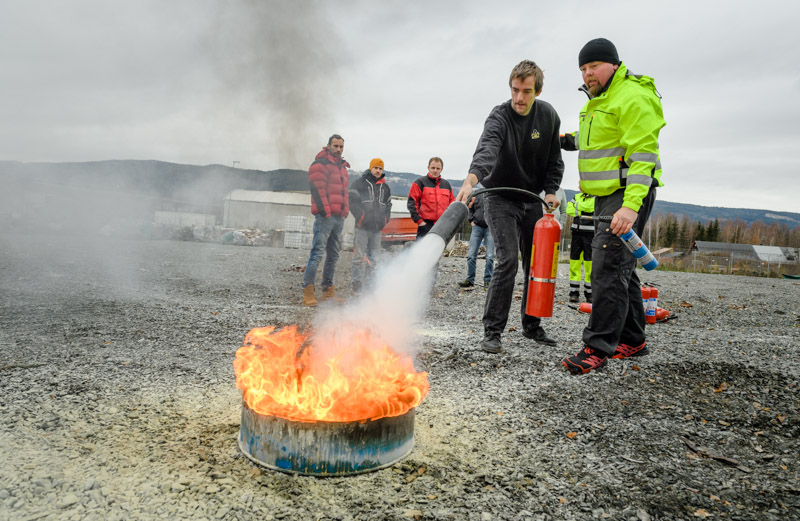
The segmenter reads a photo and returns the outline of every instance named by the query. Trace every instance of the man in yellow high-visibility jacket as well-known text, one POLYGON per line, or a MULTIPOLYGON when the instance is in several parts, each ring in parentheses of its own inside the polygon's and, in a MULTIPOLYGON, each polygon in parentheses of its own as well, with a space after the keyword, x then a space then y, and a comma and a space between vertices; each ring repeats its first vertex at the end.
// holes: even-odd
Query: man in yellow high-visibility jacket
POLYGON ((573 148, 579 150, 578 162, 581 192, 595 196, 595 216, 614 215, 610 223, 598 222, 592 244, 592 273, 593 303, 589 323, 583 333, 583 347, 576 355, 565 358, 563 364, 571 373, 584 374, 603 366, 609 358, 623 358, 648 354, 644 331, 645 317, 641 299, 640 283, 636 271, 636 260, 618 237, 632 229, 641 236, 653 206, 662 171, 658 143, 659 132, 665 125, 660 96, 651 77, 632 74, 620 60, 615 45, 602 37, 588 42, 579 52, 579 65, 584 83, 582 88, 590 98, 581 111, 579 132, 571 136, 573 148))
POLYGON ((591 273, 592 269, 592 249, 591 245, 594 234, 594 220, 593 220, 595 197, 578 192, 566 206, 566 213, 574 218, 570 227, 571 233, 569 273, 570 283, 569 302, 579 302, 580 298, 581 274, 581 269, 583 266, 584 292, 586 302, 592 303, 591 273))

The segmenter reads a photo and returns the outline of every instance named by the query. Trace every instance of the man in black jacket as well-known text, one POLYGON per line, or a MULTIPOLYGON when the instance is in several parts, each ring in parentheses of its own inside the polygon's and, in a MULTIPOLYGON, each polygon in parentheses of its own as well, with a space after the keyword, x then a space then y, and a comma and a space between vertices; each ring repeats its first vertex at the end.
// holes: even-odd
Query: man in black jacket
MULTIPOLYGON (((554 208, 561 204, 555 194, 560 184, 564 169, 559 144, 560 119, 551 105, 535 98, 541 94, 543 85, 543 72, 533 61, 525 60, 513 68, 510 76, 511 100, 494 108, 487 119, 466 179, 455 200, 466 201, 479 181, 487 188, 520 188, 536 194, 545 191, 545 201, 554 208)), ((506 325, 513 295, 519 252, 527 275, 531 262, 533 231, 536 221, 544 215, 541 203, 515 191, 488 192, 485 201, 486 219, 493 237, 496 251, 495 270, 487 296, 483 315, 484 337, 481 346, 484 351, 498 354, 501 350, 501 335, 506 325)), ((547 336, 538 318, 525 314, 528 284, 526 275, 521 306, 522 335, 542 344, 555 345, 555 341, 547 336)))
POLYGON ((391 205, 391 198, 390 187, 385 181, 383 159, 375 158, 370 161, 370 169, 352 183, 349 189, 349 203, 350 211, 355 220, 354 246, 351 270, 351 277, 353 292, 358 293, 363 286, 362 272, 366 271, 366 282, 369 283, 378 261, 381 245, 381 231, 390 219, 391 205))

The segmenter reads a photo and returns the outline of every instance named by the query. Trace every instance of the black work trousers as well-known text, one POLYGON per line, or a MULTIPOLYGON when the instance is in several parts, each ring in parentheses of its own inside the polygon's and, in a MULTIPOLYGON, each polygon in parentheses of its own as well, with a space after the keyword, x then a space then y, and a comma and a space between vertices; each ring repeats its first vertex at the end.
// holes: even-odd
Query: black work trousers
POLYGON ((522 258, 522 266, 525 271, 523 295, 521 305, 521 319, 522 327, 528 330, 535 329, 540 325, 540 318, 525 314, 528 287, 527 276, 530 269, 534 229, 536 222, 544 215, 541 202, 514 201, 497 194, 487 193, 485 199, 485 217, 494 241, 495 251, 495 266, 485 303, 483 319, 484 332, 502 334, 506 326, 512 301, 519 263, 519 253, 522 258))
POLYGON ((592 262, 592 247, 591 245, 593 237, 593 233, 585 232, 573 231, 570 247, 570 260, 581 260, 581 254, 583 254, 583 262, 592 262))
MULTIPOLYGON (((613 354, 619 342, 636 347, 645 341, 645 314, 643 308, 640 281, 636 273, 636 260, 620 239, 610 231, 610 223, 597 221, 592 246, 592 285, 593 293, 592 310, 588 325, 583 332, 583 342, 590 347, 608 355, 613 354)), ((609 195, 595 198, 595 215, 612 215, 621 208, 624 195, 624 188, 609 195)), ((633 227, 634 231, 641 237, 655 201, 656 189, 652 186, 643 202, 633 227)))

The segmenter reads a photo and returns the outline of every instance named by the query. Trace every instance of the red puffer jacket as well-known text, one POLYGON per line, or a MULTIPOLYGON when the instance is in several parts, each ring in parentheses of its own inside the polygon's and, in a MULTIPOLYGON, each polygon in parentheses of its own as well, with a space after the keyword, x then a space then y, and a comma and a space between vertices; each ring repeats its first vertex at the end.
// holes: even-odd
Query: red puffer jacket
POLYGON ((341 158, 333 156, 325 146, 317 155, 309 170, 309 178, 312 208, 312 214, 326 217, 339 216, 346 218, 349 212, 348 184, 349 180, 347 170, 350 166, 348 162, 341 158))

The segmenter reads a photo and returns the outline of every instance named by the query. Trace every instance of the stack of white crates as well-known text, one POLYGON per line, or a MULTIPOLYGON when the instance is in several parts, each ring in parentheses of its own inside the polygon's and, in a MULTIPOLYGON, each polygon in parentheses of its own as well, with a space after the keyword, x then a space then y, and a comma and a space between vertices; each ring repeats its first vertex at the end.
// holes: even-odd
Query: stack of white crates
POLYGON ((284 218, 284 247, 287 248, 311 249, 313 233, 311 228, 313 221, 306 216, 293 216, 291 215, 284 218))

